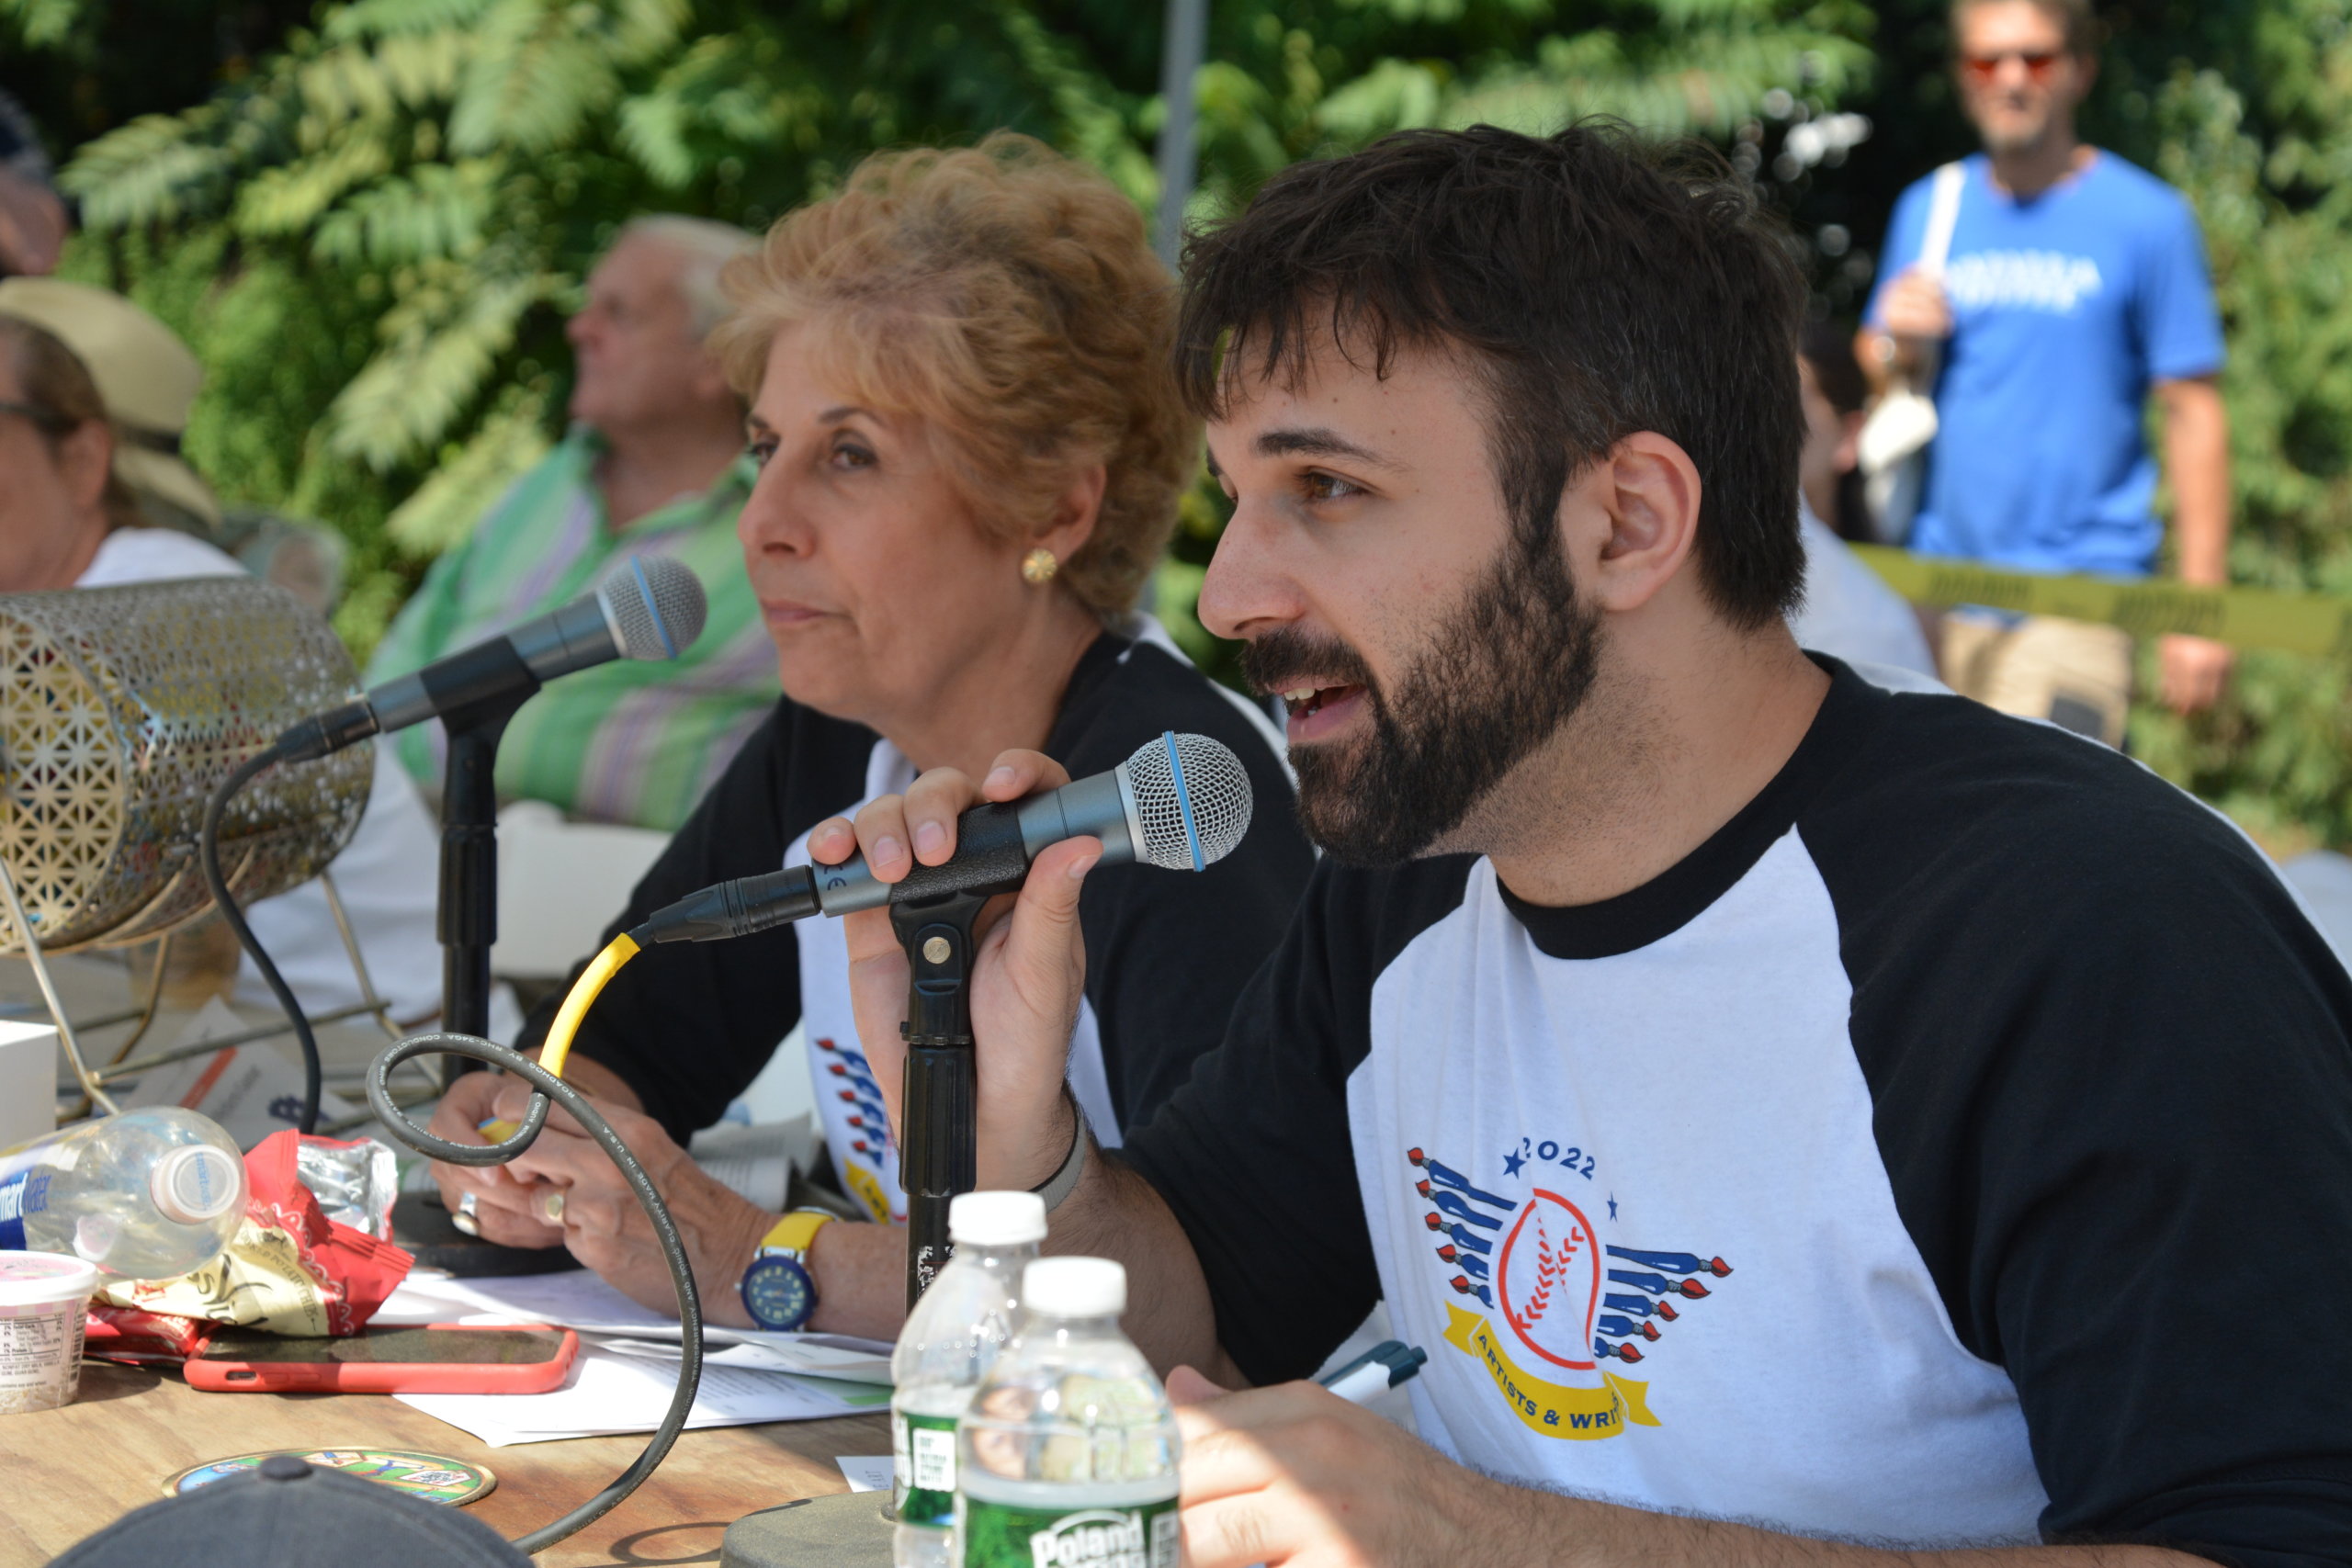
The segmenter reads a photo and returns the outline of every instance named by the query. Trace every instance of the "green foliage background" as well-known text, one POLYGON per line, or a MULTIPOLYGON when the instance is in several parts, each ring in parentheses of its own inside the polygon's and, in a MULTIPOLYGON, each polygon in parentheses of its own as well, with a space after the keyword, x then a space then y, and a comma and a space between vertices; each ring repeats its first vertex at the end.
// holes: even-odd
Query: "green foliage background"
MULTIPOLYGON (((72 152, 62 180, 83 208, 68 273, 125 288, 190 337, 210 371, 186 446, 228 499, 327 519, 353 542, 356 578, 339 626, 363 653, 421 570, 560 431, 569 366, 560 327, 587 266, 621 220, 645 209, 700 212, 755 227, 829 187, 866 150, 1020 128, 1098 164, 1148 210, 1156 201, 1158 6, 1073 0, 335 0, 305 14, 278 0, 223 12, 205 72, 121 0, 0 0, 0 70, 72 152)), ((1492 120, 1537 130, 1595 111, 1718 141, 1786 214, 1815 270, 1822 310, 1850 316, 1871 278, 1872 249, 1900 186, 1970 143, 1952 104, 1939 0, 1214 0, 1208 65, 1197 82, 1202 175, 1195 216, 1236 203, 1283 164, 1413 124, 1492 120), (1874 133, 1849 155, 1804 151, 1791 130, 1840 109, 1869 115, 1874 133)), ((2102 8, 2113 35, 2087 131, 2187 190, 2202 217, 2233 347, 2227 379, 2238 492, 2237 578, 2271 587, 2352 590, 2352 0, 2130 0, 2102 8)), ((2224 708, 2189 723, 2144 706, 2133 721, 2135 749, 2278 842, 2352 843, 2352 695, 2344 666, 2250 656, 2224 708)), ((1204 489, 1164 582, 1162 613, 1206 654, 1189 601, 1222 517, 1204 489)))

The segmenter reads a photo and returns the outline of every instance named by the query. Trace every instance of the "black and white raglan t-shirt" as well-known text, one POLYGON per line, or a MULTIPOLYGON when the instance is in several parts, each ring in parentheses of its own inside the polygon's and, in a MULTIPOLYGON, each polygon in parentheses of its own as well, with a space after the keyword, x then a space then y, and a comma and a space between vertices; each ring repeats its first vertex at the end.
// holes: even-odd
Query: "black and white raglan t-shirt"
MULTIPOLYGON (((1044 750, 1078 778, 1112 768, 1166 729, 1208 734, 1230 747, 1250 774, 1256 803, 1250 832, 1235 852, 1199 874, 1129 864, 1090 874, 1079 911, 1091 962, 1069 1077, 1093 1125, 1114 1143, 1121 1127, 1148 1117, 1219 1039, 1235 997, 1284 931, 1314 859, 1294 811, 1288 777, 1264 716, 1207 680, 1146 624, 1135 639, 1106 632, 1079 660, 1044 750)), ((847 985, 847 953, 839 920, 813 919, 726 942, 662 944, 642 953, 608 984, 581 1026, 575 1049, 616 1071, 678 1141, 713 1122, 758 1074, 795 1023, 803 1023, 827 1147, 843 1190, 874 1220, 904 1219, 905 1201, 881 1092, 859 1047, 847 985)), ((885 738, 783 698, 638 886, 606 939, 695 888, 807 861, 806 835, 819 822, 912 782, 911 765, 885 738)), ((558 998, 549 997, 526 1043, 543 1032, 558 998)))
POLYGON ((1319 866, 1294 930, 1238 1004, 1232 1032, 1124 1153, 1170 1201, 1202 1260, 1224 1346, 1254 1382, 1304 1376, 1382 1299, 1396 1334, 1430 1355, 1411 1393, 1420 1434, 1447 1454, 1500 1477, 1637 1506, 1908 1547, 2093 1539, 2155 1542, 2248 1566, 2352 1562, 2352 982, 2258 851, 2208 808, 2104 748, 1948 696, 1890 694, 1829 660, 1834 684, 1808 734, 1774 782, 1682 863, 1605 903, 1557 909, 1516 901, 1484 859, 1440 858, 1382 873, 1319 866))

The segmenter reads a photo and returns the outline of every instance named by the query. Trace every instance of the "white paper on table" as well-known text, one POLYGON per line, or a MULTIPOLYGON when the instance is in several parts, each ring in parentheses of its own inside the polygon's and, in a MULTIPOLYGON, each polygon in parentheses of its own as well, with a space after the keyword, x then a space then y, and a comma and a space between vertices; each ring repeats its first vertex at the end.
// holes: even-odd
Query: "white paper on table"
POLYGON ((836 1461, 853 1493, 893 1490, 894 1485, 893 1459, 888 1455, 877 1456, 840 1456, 836 1461))
MULTIPOLYGON (((673 1336, 680 1332, 677 1318, 639 1306, 591 1270, 577 1269, 555 1273, 500 1278, 424 1277, 413 1271, 372 1321, 392 1321, 386 1314, 430 1305, 439 1310, 458 1309, 464 1316, 442 1321, 548 1323, 589 1332, 623 1332, 673 1336)), ((706 1336, 716 1338, 727 1331, 711 1328, 706 1336)))
MULTIPOLYGON (((539 1394, 400 1393, 394 1398, 473 1435, 492 1447, 587 1436, 654 1430, 667 1412, 675 1390, 674 1363, 616 1354, 584 1345, 564 1387, 539 1394)), ((838 1416, 852 1410, 844 1400, 787 1376, 748 1369, 705 1365, 687 1429, 838 1416)))
MULTIPOLYGON (((887 1348, 847 1348, 871 1342, 743 1331, 717 1331, 739 1335, 735 1342, 706 1350, 706 1362, 852 1382, 887 1390, 894 1383, 887 1348)), ((683 1341, 599 1337, 601 1344, 624 1353, 660 1358, 674 1362, 683 1356, 683 1341)))

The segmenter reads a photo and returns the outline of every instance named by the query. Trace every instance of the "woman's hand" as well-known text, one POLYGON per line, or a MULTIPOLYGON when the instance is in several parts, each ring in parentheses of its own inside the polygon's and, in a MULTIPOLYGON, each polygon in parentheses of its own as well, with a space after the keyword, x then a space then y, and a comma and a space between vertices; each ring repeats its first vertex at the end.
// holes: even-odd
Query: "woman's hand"
MULTIPOLYGON (((445 1203, 453 1214, 460 1212, 460 1200, 469 1193, 475 1200, 473 1217, 478 1234, 485 1239, 510 1247, 542 1249, 564 1245, 563 1231, 540 1218, 535 1194, 504 1166, 464 1167, 435 1161, 430 1168, 445 1203)), ((521 1082, 489 1071, 460 1074, 441 1099, 427 1126, 430 1134, 451 1143, 484 1147, 492 1141, 477 1129, 500 1113, 493 1108, 503 1088, 521 1082)), ((517 1104, 527 1106, 527 1089, 517 1104)))
MULTIPOLYGON (((464 1167, 435 1161, 430 1168, 446 1206, 455 1214, 464 1195, 473 1194, 475 1228, 481 1237, 504 1246, 542 1249, 565 1245, 563 1231, 543 1220, 543 1194, 534 1190, 532 1179, 514 1174, 508 1166, 464 1167)), ((492 1070, 462 1074, 445 1093, 428 1124, 428 1131, 446 1141, 483 1147, 494 1141, 478 1131, 481 1123, 503 1116, 519 1122, 524 1111, 501 1111, 495 1108, 504 1089, 520 1082, 492 1070)), ((642 1111, 642 1104, 633 1089, 613 1071, 592 1059, 574 1055, 567 1066, 566 1078, 574 1088, 595 1098, 600 1105, 615 1104, 630 1111, 642 1111)), ((529 1092, 526 1087, 514 1105, 526 1107, 529 1092)), ((537 1059, 537 1048, 525 1054, 537 1059)))
MULTIPOLYGON (((969 997, 976 1046, 979 1187, 1026 1190, 1049 1179, 1068 1154, 1074 1127, 1063 1096, 1069 1043, 1081 1000, 1085 961, 1077 912, 1082 879, 1102 855, 1100 840, 1087 836, 1054 844, 1037 856, 1019 894, 991 901, 981 919, 969 997)), ((978 803, 1009 801, 1069 782, 1060 764, 1034 750, 1005 751, 979 785, 952 768, 927 772, 901 796, 883 796, 861 809, 854 824, 835 817, 811 831, 810 856, 820 864, 837 864, 860 851, 876 879, 895 884, 917 863, 937 866, 953 856, 958 814, 978 803)), ((905 1020, 910 971, 886 908, 845 917, 852 993, 862 1043, 898 1132, 905 1047, 899 1029, 905 1020)))
MULTIPOLYGON (((670 1269, 644 1210, 614 1162, 566 1111, 551 1107, 546 1127, 529 1150, 502 1168, 510 1177, 505 1202, 524 1211, 540 1230, 552 1233, 577 1260, 643 1306, 674 1314, 677 1297, 670 1269)), ((652 1119, 598 1096, 589 1097, 638 1160, 670 1210, 683 1239, 708 1321, 739 1327, 753 1326, 737 1291, 742 1271, 775 1218, 713 1179, 652 1119)), ((518 1122, 527 1110, 531 1090, 522 1079, 502 1078, 489 1114, 518 1122)), ((484 1197, 477 1208, 477 1220, 488 1219, 491 1199, 484 1197)))

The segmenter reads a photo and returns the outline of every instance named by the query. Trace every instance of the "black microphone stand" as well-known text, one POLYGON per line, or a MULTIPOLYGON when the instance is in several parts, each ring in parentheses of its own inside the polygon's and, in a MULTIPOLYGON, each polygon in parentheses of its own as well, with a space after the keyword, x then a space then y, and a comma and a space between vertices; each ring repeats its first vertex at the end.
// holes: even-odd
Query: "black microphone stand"
POLYGON ((448 743, 441 811, 440 880, 435 931, 444 949, 443 1031, 487 1037, 492 987, 490 959, 497 933, 497 893, 495 759, 504 728, 521 705, 539 690, 541 682, 518 653, 500 640, 512 667, 485 696, 443 713, 448 743))
POLYGON ((908 1048, 903 1078, 900 1178, 909 1198, 908 1306, 912 1309, 950 1253, 948 1212, 952 1198, 976 1186, 976 1076, 967 987, 974 946, 973 925, 989 897, 986 893, 962 892, 892 904, 891 921, 911 966, 908 1018, 900 1029, 908 1048))

